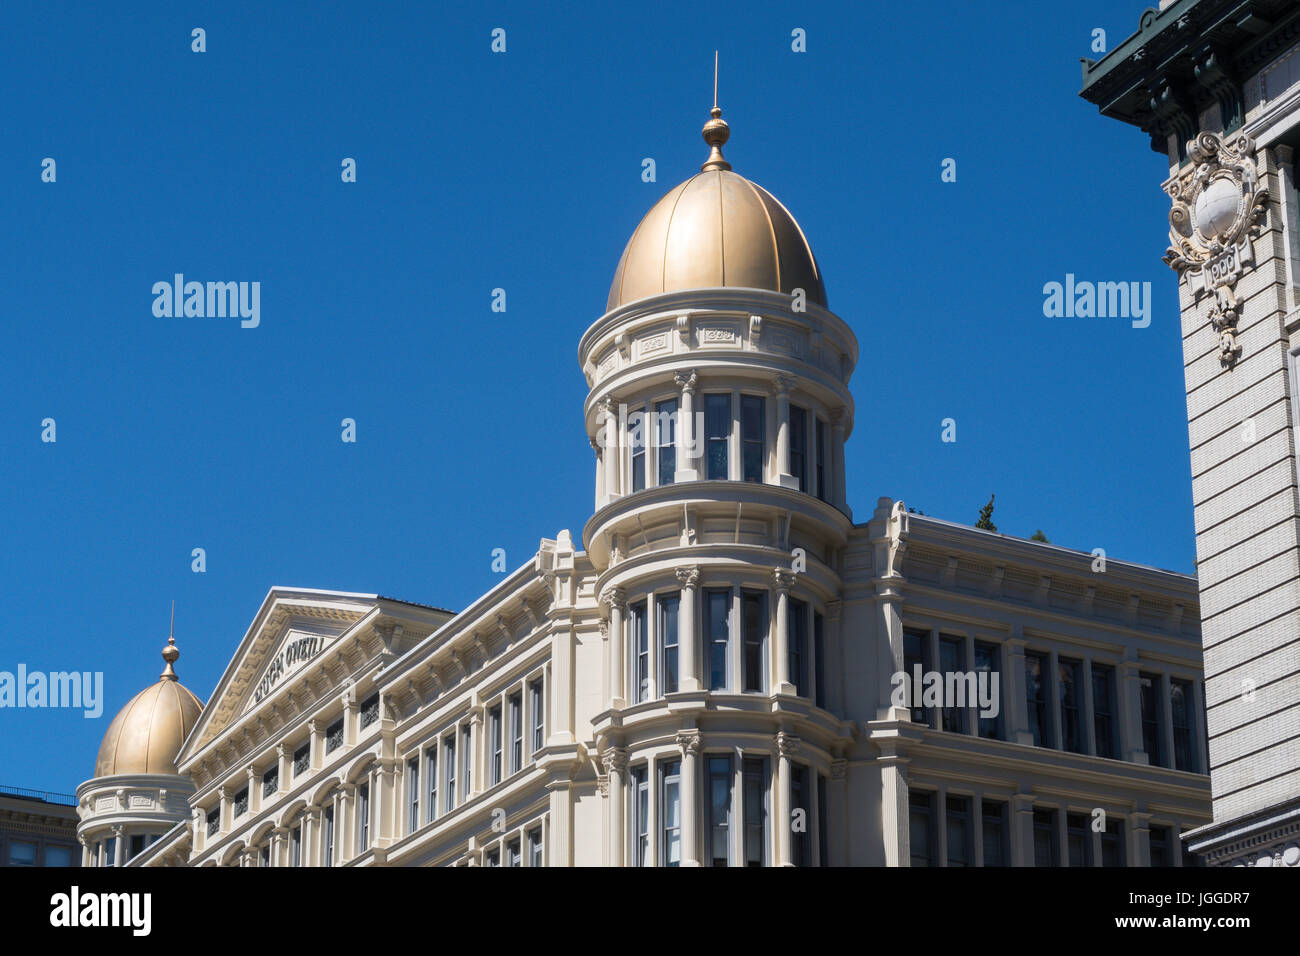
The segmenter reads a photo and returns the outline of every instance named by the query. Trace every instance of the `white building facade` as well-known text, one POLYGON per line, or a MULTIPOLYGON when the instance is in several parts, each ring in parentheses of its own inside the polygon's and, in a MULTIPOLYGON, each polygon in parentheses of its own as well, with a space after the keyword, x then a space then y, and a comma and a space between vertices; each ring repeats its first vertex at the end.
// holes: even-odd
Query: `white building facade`
POLYGON ((828 307, 821 272, 799 225, 772 195, 732 171, 721 152, 728 130, 716 108, 703 133, 712 152, 700 170, 647 213, 620 261, 605 313, 581 336, 578 359, 590 389, 582 414, 594 454, 594 512, 577 542, 567 530, 542 543, 532 560, 459 614, 373 595, 273 588, 175 759, 175 772, 193 787, 171 830, 127 861, 128 865, 361 866, 1183 865, 1182 833, 1210 821, 1196 579, 910 514, 902 503, 881 497, 865 522, 853 522, 842 452, 855 424, 849 381, 859 357, 856 336, 828 307), (982 709, 974 698, 899 699, 895 674, 937 673, 997 691, 982 709))

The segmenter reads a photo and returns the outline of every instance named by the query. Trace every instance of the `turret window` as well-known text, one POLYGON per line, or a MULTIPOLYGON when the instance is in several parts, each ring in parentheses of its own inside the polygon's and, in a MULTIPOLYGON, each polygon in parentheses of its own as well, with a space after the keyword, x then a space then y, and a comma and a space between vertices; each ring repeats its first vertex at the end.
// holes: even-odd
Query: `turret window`
POLYGON ((808 438, 807 425, 807 413, 805 409, 791 405, 789 425, 790 459, 790 474, 797 479, 799 491, 808 492, 807 445, 808 438))
POLYGON ((727 479, 729 475, 730 445, 732 427, 731 396, 727 394, 706 394, 704 398, 705 408, 705 433, 706 479, 727 479))
POLYGON ((741 403, 742 480, 762 483, 766 444, 765 399, 759 396, 742 395, 741 403))
POLYGON ((673 483, 677 467, 676 436, 678 403, 675 399, 657 403, 655 407, 654 425, 653 432, 655 436, 654 444, 657 461, 657 485, 665 486, 673 483))
POLYGON ((827 451, 827 423, 818 420, 815 427, 815 472, 816 496, 823 501, 828 500, 826 459, 827 451))
POLYGON ((629 444, 631 448, 631 488, 633 492, 643 490, 646 486, 646 467, 648 436, 646 414, 642 409, 631 413, 628 418, 629 432, 629 444))

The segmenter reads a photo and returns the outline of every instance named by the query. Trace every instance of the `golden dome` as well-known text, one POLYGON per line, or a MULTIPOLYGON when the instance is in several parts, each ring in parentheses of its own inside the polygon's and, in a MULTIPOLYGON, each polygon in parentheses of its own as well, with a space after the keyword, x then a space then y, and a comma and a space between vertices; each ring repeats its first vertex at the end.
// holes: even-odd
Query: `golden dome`
POLYGON ((118 713, 110 725, 99 750, 94 774, 96 778, 120 774, 176 774, 175 760, 185 739, 196 724, 203 704, 178 681, 172 665, 179 655, 172 638, 169 643, 162 653, 166 664, 159 681, 135 695, 118 713))
POLYGON ((720 151, 730 133, 716 106, 702 133, 712 152, 699 173, 671 190, 643 218, 624 250, 610 290, 606 311, 637 299, 678 290, 721 287, 754 288, 787 293, 802 287, 808 300, 826 307, 825 287, 815 257, 799 225, 780 202, 760 186, 733 172, 720 151))

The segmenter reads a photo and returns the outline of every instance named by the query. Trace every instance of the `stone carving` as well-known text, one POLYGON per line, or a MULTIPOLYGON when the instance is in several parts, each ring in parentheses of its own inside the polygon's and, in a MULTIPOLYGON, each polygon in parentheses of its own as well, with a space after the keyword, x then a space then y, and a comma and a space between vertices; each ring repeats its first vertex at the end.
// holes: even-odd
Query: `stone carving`
POLYGON ((684 730, 677 732, 675 740, 676 744, 680 747, 684 756, 698 754, 702 746, 702 736, 698 730, 684 730))
POLYGON ((1196 302, 1211 291, 1216 298, 1208 313, 1212 326, 1220 337, 1220 361, 1225 368, 1235 363, 1240 352, 1235 333, 1241 310, 1235 292, 1236 282, 1255 264, 1252 241, 1259 233, 1267 214, 1268 188, 1260 182, 1253 157, 1256 149, 1253 138, 1241 133, 1226 141, 1213 133, 1203 132, 1187 144, 1192 165, 1164 186, 1173 203, 1169 215, 1171 244, 1163 260, 1187 281, 1196 302))

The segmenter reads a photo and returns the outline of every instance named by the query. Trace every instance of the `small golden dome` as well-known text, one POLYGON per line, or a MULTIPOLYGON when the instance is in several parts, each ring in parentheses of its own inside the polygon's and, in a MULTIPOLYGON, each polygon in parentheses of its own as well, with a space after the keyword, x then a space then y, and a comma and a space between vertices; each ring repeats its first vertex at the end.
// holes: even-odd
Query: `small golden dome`
POLYGON ((159 680, 136 695, 120 710, 110 725, 99 750, 94 774, 96 778, 120 774, 176 774, 175 760, 185 739, 195 725, 202 709, 202 703, 179 682, 172 666, 180 653, 170 637, 164 652, 165 668, 159 680))
POLYGON ((808 300, 826 307, 825 287, 815 257, 798 223, 777 199, 758 185, 733 172, 721 152, 730 130, 715 106, 702 132, 711 152, 700 173, 671 190, 646 214, 627 244, 613 280, 606 311, 641 298, 678 290, 724 287, 755 288, 787 293, 802 287, 808 300))

